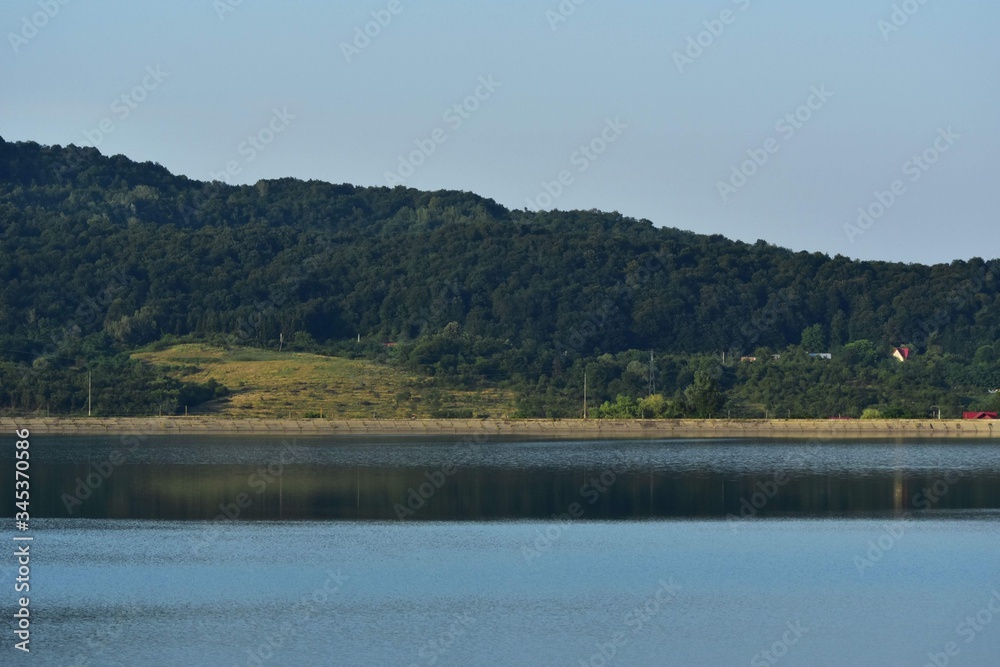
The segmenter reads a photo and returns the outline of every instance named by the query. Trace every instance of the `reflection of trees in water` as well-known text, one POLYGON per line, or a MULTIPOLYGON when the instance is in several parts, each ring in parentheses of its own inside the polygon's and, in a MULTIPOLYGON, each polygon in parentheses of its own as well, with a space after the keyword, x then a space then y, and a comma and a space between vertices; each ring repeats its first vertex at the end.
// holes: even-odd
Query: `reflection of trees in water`
MULTIPOLYGON (((710 471, 680 472, 648 469, 565 469, 467 467, 458 469, 425 496, 406 520, 496 519, 513 518, 549 519, 577 503, 584 509, 583 519, 637 519, 663 517, 723 518, 731 514, 739 515, 741 504, 763 489, 771 491, 756 516, 861 515, 871 513, 913 510, 911 498, 943 479, 947 471, 907 471, 902 468, 858 474, 794 473, 775 485, 775 473, 738 474, 710 471)), ((429 491, 427 469, 411 467, 287 466, 274 484, 247 484, 256 469, 241 465, 122 465, 74 511, 72 516, 201 520, 228 519, 221 507, 239 507, 237 519, 398 519, 393 506, 406 503, 412 488, 429 491)), ((1000 474, 992 472, 964 474, 928 509, 1000 509, 1000 474)), ((40 516, 70 516, 60 499, 63 490, 72 493, 75 478, 87 475, 87 465, 49 464, 35 472, 39 486, 57 491, 33 500, 33 510, 40 516)), ((6 494, 0 503, 12 504, 13 494, 6 494)))

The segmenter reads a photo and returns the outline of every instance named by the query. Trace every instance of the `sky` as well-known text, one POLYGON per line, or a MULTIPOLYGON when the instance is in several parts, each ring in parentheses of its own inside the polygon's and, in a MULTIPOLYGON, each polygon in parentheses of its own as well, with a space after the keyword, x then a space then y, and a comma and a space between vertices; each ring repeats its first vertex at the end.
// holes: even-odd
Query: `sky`
POLYGON ((356 1, 177 0, 157 3, 110 0, 5 0, 0 6, 0 136, 7 140, 96 147, 104 154, 155 162, 191 178, 243 184, 287 176, 341 183, 471 191, 517 209, 601 209, 701 233, 856 258, 931 263, 1000 255, 996 216, 1000 96, 1000 3, 986 0, 837 0, 691 0, 680 2, 585 0, 509 0, 486 3, 422 0, 356 1))

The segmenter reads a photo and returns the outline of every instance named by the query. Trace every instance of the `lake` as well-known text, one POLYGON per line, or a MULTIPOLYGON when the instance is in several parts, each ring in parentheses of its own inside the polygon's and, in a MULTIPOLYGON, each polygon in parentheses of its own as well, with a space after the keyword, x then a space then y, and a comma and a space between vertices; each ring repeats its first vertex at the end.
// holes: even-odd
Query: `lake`
MULTIPOLYGON (((43 665, 618 665, 995 665, 1000 645, 1000 446, 986 442, 780 442, 733 440, 556 441, 444 438, 324 439, 193 437, 32 438, 32 516, 32 581, 32 660, 43 665)), ((11 480, 3 480, 0 498, 8 517, 14 512, 11 480)), ((14 593, 2 598, 5 613, 13 613, 14 593)), ((14 581, 11 559, 0 574, 14 581)))

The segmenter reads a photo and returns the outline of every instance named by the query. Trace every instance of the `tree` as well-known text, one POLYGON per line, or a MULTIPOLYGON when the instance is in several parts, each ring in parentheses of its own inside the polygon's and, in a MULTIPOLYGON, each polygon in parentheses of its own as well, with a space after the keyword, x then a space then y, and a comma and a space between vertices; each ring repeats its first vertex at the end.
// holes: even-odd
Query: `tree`
POLYGON ((843 349, 844 362, 848 364, 856 364, 866 366, 873 366, 879 362, 881 356, 877 346, 871 340, 863 339, 846 344, 843 349))
POLYGON ((173 175, 158 165, 102 156, 96 149, 49 147, 28 143, 0 143, 0 398, 4 409, 74 411, 81 405, 81 387, 72 370, 108 362, 110 386, 95 387, 95 405, 107 413, 155 409, 180 387, 157 383, 165 376, 121 363, 135 347, 175 338, 269 347, 283 334, 292 349, 374 360, 435 377, 442 389, 498 389, 514 394, 524 416, 567 416, 578 413, 585 370, 590 401, 615 405, 619 394, 634 401, 649 392, 648 350, 657 349, 655 385, 673 399, 637 405, 641 414, 723 415, 720 395, 736 414, 859 415, 861 406, 904 406, 907 414, 924 414, 935 404, 950 413, 1000 386, 1000 260, 960 262, 935 267, 859 261, 701 235, 601 211, 537 212, 510 210, 473 193, 360 187, 281 179, 245 186, 201 183, 173 175), (926 352, 911 363, 892 365, 888 346, 905 341, 926 352), (718 367, 718 352, 756 349, 758 362, 718 367), (845 345, 830 363, 813 363, 803 355, 845 345), (782 355, 770 362, 768 348, 782 355))
POLYGON ((615 403, 606 402, 598 408, 598 417, 604 419, 632 419, 640 417, 640 410, 638 405, 632 398, 622 395, 618 395, 616 399, 615 403))
POLYGON ((822 324, 815 324, 803 330, 801 338, 801 346, 809 352, 824 352, 827 348, 827 338, 825 328, 822 324))
POLYGON ((684 397, 688 415, 697 418, 710 418, 717 415, 724 401, 723 395, 719 390, 717 383, 710 374, 704 371, 699 371, 695 373, 694 383, 684 390, 684 397))
POLYGON ((638 402, 638 408, 639 416, 645 419, 652 419, 662 416, 667 406, 667 402, 661 393, 640 398, 638 402))

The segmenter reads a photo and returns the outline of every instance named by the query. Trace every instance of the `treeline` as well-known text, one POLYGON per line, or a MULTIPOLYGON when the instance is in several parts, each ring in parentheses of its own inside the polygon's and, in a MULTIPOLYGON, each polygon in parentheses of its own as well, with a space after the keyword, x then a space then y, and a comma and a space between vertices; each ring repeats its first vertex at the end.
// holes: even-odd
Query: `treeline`
POLYGON ((638 379, 652 349, 663 412, 704 410, 693 397, 711 384, 723 396, 717 410, 814 416, 857 412, 874 405, 916 412, 983 401, 995 384, 991 346, 1000 336, 996 262, 975 259, 934 266, 856 261, 656 227, 649 221, 594 211, 536 213, 510 210, 470 193, 368 188, 284 179, 242 186, 200 182, 172 175, 159 165, 103 156, 95 149, 0 142, 0 409, 79 410, 82 371, 101 363, 121 374, 122 392, 105 394, 107 411, 138 413, 182 406, 186 389, 127 359, 126 351, 170 337, 276 347, 369 357, 432 375, 449 386, 501 385, 518 391, 524 416, 567 416, 581 413, 584 368, 595 373, 591 397, 601 402, 648 397, 650 383, 638 379), (911 345, 915 361, 893 367, 886 358, 892 345, 911 345), (765 348, 788 356, 741 365, 737 359, 765 348), (852 346, 868 340, 880 358, 867 367, 852 346), (794 358, 797 352, 836 352, 831 364, 794 358))
POLYGON ((604 401, 591 406, 591 415, 607 418, 793 418, 864 417, 866 410, 883 418, 959 418, 965 409, 1000 411, 1000 393, 990 393, 1000 389, 1000 345, 982 346, 972 360, 935 351, 901 363, 890 355, 890 350, 865 340, 832 349, 831 359, 811 358, 804 347, 794 345, 779 351, 760 347, 752 359, 731 359, 723 363, 721 357, 687 356, 654 362, 654 380, 659 376, 666 391, 648 392, 649 364, 643 362, 641 353, 602 358, 587 365, 588 375, 605 365, 603 377, 612 377, 611 391, 596 392, 604 401))

